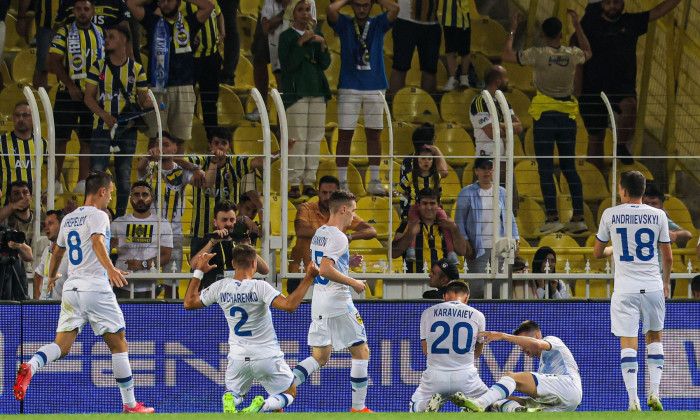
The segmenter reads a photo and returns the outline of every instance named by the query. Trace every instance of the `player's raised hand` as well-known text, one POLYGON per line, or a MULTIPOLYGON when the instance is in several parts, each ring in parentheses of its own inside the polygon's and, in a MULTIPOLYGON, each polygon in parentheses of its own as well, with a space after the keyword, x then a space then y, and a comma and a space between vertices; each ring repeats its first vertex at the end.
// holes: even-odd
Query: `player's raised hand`
POLYGON ((363 293, 366 288, 366 280, 363 280, 355 279, 355 284, 352 285, 353 290, 357 293, 363 293))
POLYGON ((111 285, 117 287, 122 287, 128 285, 128 282, 124 276, 130 274, 128 271, 121 270, 116 268, 108 269, 108 275, 111 285))
POLYGON ((477 333, 477 339, 481 338, 485 339, 483 341, 484 344, 494 341, 501 340, 504 338, 504 334, 499 332, 495 332, 484 331, 477 333))
POLYGON ((350 257, 349 262, 349 267, 351 268, 360 267, 363 261, 363 256, 357 253, 350 257))
POLYGON ((57 274, 56 277, 53 277, 49 276, 49 279, 47 283, 47 293, 51 292, 55 286, 55 283, 57 279, 62 277, 62 275, 61 274, 57 274))
POLYGON ((315 279, 319 274, 319 270, 318 267, 314 261, 311 261, 307 264, 306 269, 306 277, 311 279, 315 279))
POLYGON ((195 266, 195 270, 200 270, 206 273, 217 267, 217 264, 209 265, 209 261, 217 254, 211 253, 203 253, 198 259, 195 266))

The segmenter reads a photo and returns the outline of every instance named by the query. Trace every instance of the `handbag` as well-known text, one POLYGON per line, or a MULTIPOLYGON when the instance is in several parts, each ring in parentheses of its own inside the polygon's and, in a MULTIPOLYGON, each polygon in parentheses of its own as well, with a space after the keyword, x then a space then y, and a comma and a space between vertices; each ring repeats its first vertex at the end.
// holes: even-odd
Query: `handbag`
POLYGON ((117 120, 121 122, 127 122, 125 129, 136 128, 139 132, 143 133, 147 131, 149 127, 143 116, 145 114, 153 108, 143 109, 137 102, 131 102, 129 95, 122 83, 120 77, 114 75, 119 75, 119 72, 112 63, 105 59, 105 63, 109 68, 113 75, 114 80, 116 80, 117 86, 121 94, 125 100, 125 104, 118 116, 117 120))

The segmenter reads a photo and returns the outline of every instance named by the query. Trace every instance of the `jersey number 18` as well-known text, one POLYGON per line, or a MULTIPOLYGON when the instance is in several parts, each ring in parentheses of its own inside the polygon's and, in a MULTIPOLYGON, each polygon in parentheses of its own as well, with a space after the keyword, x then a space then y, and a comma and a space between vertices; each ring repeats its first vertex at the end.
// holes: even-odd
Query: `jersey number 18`
MULTIPOLYGON (((646 228, 641 228, 635 232, 635 242, 637 245, 635 252, 637 258, 641 261, 648 261, 654 258, 654 240, 655 236, 653 230, 646 228), (644 241, 642 235, 647 234, 647 241, 644 241), (647 255, 644 255, 643 250, 648 249, 647 255)), ((621 244, 622 254, 619 261, 628 262, 634 261, 634 256, 630 254, 628 245, 627 228, 617 228, 616 231, 621 237, 621 244)))

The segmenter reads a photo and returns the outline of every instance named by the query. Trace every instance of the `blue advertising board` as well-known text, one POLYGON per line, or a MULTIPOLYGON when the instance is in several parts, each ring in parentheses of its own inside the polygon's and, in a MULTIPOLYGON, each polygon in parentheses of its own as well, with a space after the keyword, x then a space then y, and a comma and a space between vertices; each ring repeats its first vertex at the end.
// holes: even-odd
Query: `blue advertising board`
MULTIPOLYGON (((228 347, 228 328, 221 310, 216 306, 196 311, 185 311, 181 304, 123 304, 137 400, 156 407, 157 412, 220 412, 228 347)), ((584 391, 580 410, 627 410, 627 397, 620 371, 619 341, 610 333, 609 302, 476 302, 472 305, 484 313, 488 330, 511 332, 522 320, 531 319, 539 323, 545 335, 559 336, 568 346, 579 364, 584 391)), ((422 311, 432 304, 423 302, 365 302, 357 304, 367 329, 371 354, 367 403, 374 411, 408 411, 410 398, 426 365, 419 339, 419 320, 422 311)), ((43 368, 33 378, 23 406, 23 413, 96 412, 118 412, 121 408, 119 391, 112 376, 111 356, 104 342, 87 325, 79 336, 69 356, 43 368)), ((700 305, 696 302, 668 302, 664 336, 665 362, 661 391, 666 410, 700 410, 700 305)), ((42 345, 53 341, 60 307, 56 305, 0 305, 0 344, 1 354, 0 413, 18 413, 21 407, 12 396, 14 372, 21 359, 25 361, 42 345)), ((350 354, 346 351, 334 353, 329 364, 299 387, 294 404, 285 410, 290 412, 321 411, 348 411, 351 405, 350 354)), ((311 305, 304 303, 293 315, 273 309, 273 320, 288 363, 292 368, 311 353, 306 344, 311 305)), ((517 347, 505 342, 496 342, 486 346, 478 364, 480 375, 489 386, 507 371, 535 370, 538 362, 524 356, 517 347)), ((640 397, 648 389, 644 346, 640 336, 640 397)), ((254 385, 245 402, 249 403, 254 395, 266 395, 260 385, 254 385)))

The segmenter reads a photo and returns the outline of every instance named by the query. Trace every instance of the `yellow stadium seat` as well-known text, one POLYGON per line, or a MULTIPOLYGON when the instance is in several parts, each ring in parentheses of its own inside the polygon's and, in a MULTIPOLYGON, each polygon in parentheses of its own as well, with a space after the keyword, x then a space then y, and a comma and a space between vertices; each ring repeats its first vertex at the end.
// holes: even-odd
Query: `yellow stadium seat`
POLYGON ((335 32, 331 26, 325 22, 324 22, 320 29, 322 33, 328 47, 329 51, 340 54, 340 39, 335 32))
POLYGON ((448 123, 436 127, 435 138, 436 136, 435 144, 441 151, 447 163, 451 166, 464 166, 469 162, 473 161, 476 154, 473 140, 465 130, 459 126, 448 123))
POLYGON ((440 106, 441 114, 444 121, 447 122, 457 123, 470 130, 472 126, 469 115, 469 109, 474 98, 478 93, 478 91, 474 89, 467 89, 463 91, 455 90, 443 95, 441 99, 440 106))
MULTIPOLYGON (((369 162, 367 155, 367 141, 364 127, 358 123, 354 132, 351 145, 350 156, 350 162, 356 166, 367 166, 369 162)), ((338 141, 339 130, 336 128, 332 132, 330 149, 333 155, 337 155, 336 149, 338 141)))
POLYGON ((484 82, 485 73, 493 64, 489 58, 481 52, 477 52, 472 49, 470 56, 470 62, 474 69, 480 82, 484 82))
POLYGON ((149 68, 148 66, 149 56, 143 53, 140 53, 140 62, 142 65, 144 69, 144 71, 149 68))
MULTIPOLYGON (((576 159, 576 165, 577 171, 581 179, 583 188, 583 197, 586 202, 599 202, 610 196, 607 183, 604 177, 596 167, 583 159, 576 159)), ((560 178, 560 183, 562 194, 570 195, 569 184, 563 174, 560 178)))
POLYGON ((539 247, 548 246, 557 252, 556 267, 557 273, 565 273, 565 264, 568 259, 571 272, 584 272, 585 264, 585 260, 583 254, 579 251, 580 247, 576 241, 572 237, 565 233, 552 233, 542 237, 539 242, 539 247))
POLYGON ((330 66, 326 69, 325 74, 328 81, 331 92, 337 93, 337 86, 339 79, 341 63, 341 59, 339 54, 331 51, 331 61, 330 66))
POLYGON ((31 86, 33 82, 34 69, 35 69, 37 57, 35 47, 30 49, 25 49, 17 53, 12 64, 12 72, 15 82, 31 86))
POLYGON ((532 83, 533 78, 532 71, 530 66, 521 66, 516 63, 502 62, 501 64, 507 71, 509 82, 509 86, 516 88, 531 95, 533 95, 537 92, 532 83))
MULTIPOLYGON (((405 86, 410 87, 414 87, 421 88, 421 83, 422 73, 420 70, 420 64, 417 49, 412 58, 411 67, 407 73, 406 72, 405 86)), ((448 79, 447 71, 444 65, 440 60, 437 64, 436 83, 437 89, 441 92, 448 79)))
MULTIPOLYGON (((400 182, 400 176, 401 166, 399 163, 388 158, 382 158, 380 165, 379 179, 380 179, 382 186, 386 191, 397 191, 395 187, 400 182), (389 164, 391 161, 393 168, 393 175, 390 181, 389 176, 389 164)), ((367 170, 364 177, 365 185, 368 185, 370 178, 370 171, 367 170)), ((393 201, 398 204, 399 197, 394 197, 393 201)))
MULTIPOLYGON (((263 139, 262 127, 256 123, 251 122, 237 127, 233 134, 233 150, 235 155, 263 155, 263 146, 262 137, 263 139)), ((274 133, 270 133, 272 142, 271 149, 272 153, 279 152, 280 148, 274 133)))
POLYGON ((694 224, 691 214, 685 204, 678 198, 668 195, 664 203, 664 207, 670 219, 683 228, 691 232, 696 239, 697 237, 697 229, 694 224))
MULTIPOLYGON (((560 220, 564 223, 570 220, 573 215, 572 199, 570 195, 562 193, 557 196, 557 207, 560 220)), ((597 222, 592 213, 588 205, 584 201, 583 205, 584 215, 584 219, 588 227, 590 233, 597 231, 597 222)), ((584 233, 580 234, 569 234, 575 237, 588 235, 588 233, 584 233)))
MULTIPOLYGON (((412 124, 401 121, 392 120, 393 144, 393 151, 394 159, 399 162, 402 162, 404 158, 414 153, 414 147, 412 141, 413 130, 417 127, 412 124)), ((389 151, 389 130, 386 126, 381 133, 380 140, 382 147, 382 151, 389 151)))
MULTIPOLYGON (((268 93, 267 99, 265 103, 268 113, 269 122, 271 126, 277 125, 278 117, 277 113, 277 109, 274 102, 268 93)), ((248 113, 252 112, 257 109, 257 105, 252 96, 249 95, 246 100, 245 108, 245 112, 248 113)))
MULTIPOLYGON (((540 180, 537 163, 535 159, 527 159, 520 162, 514 167, 515 177, 519 195, 522 196, 530 197, 539 202, 543 202, 542 192, 540 186, 540 180)), ((553 181, 558 191, 556 179, 553 176, 553 181)))
MULTIPOLYGON (((597 219, 599 222, 605 209, 612 207, 612 196, 610 196, 603 200, 599 206, 597 215, 597 219)), ((620 199, 618 194, 616 197, 617 204, 620 204, 620 199)))
POLYGON ((5 20, 6 29, 5 30, 6 35, 5 42, 5 48, 4 46, 5 53, 12 52, 16 52, 28 48, 28 45, 25 39, 18 35, 16 28, 17 18, 11 14, 7 14, 5 20))
MULTIPOLYGON (((616 185, 619 181, 620 175, 623 172, 631 170, 639 171, 643 174, 647 181, 653 181, 654 177, 647 167, 639 161, 635 160, 633 164, 629 165, 623 165, 618 162, 617 168, 616 185)), ((610 180, 610 178, 607 179, 610 180)))
POLYGON ((520 136, 516 135, 515 134, 513 144, 513 148, 514 164, 518 163, 527 157, 523 147, 523 143, 520 136))
POLYGON ((234 91, 237 93, 243 93, 247 94, 255 87, 255 83, 253 73, 253 65, 246 57, 241 55, 238 62, 237 66, 235 70, 235 82, 234 91))
POLYGON ((419 124, 426 122, 436 124, 441 121, 437 106, 432 98, 427 92, 415 87, 406 87, 399 90, 394 96, 392 108, 392 113, 395 119, 403 121, 407 121, 419 124))
POLYGON ((366 222, 374 227, 377 232, 378 240, 387 240, 389 236, 389 232, 395 232, 400 223, 400 217, 387 197, 366 196, 359 199, 357 203, 357 209, 356 213, 366 222), (392 222, 390 226, 389 222, 389 215, 391 211, 392 222))
POLYGON ((231 127, 231 126, 235 126, 245 121, 243 107, 239 98, 233 91, 226 87, 220 86, 219 99, 217 103, 217 112, 219 125, 231 127))
POLYGON ((450 167, 448 167, 448 176, 441 179, 440 183, 442 190, 441 202, 444 204, 447 203, 452 203, 456 201, 460 191, 462 190, 461 182, 455 171, 450 167))
POLYGON ((515 114, 520 120, 524 129, 530 129, 532 126, 532 118, 528 111, 530 106, 530 98, 525 93, 518 89, 513 89, 512 91, 504 93, 504 95, 511 106, 515 114))
MULTIPOLYGON (((590 280, 589 293, 589 298, 609 298, 608 291, 607 280, 590 280)), ((585 290, 586 284, 586 280, 577 280, 575 284, 574 296, 577 298, 585 298, 586 296, 585 290)), ((609 290, 612 291, 612 284, 609 290)))
POLYGON ((241 14, 257 18, 258 14, 259 4, 259 0, 241 0, 239 3, 239 10, 241 14))
POLYGON ((9 83, 0 93, 0 115, 9 116, 10 122, 16 103, 23 101, 27 101, 23 93, 23 85, 16 83, 9 83))
POLYGON ((687 279, 677 279, 673 295, 672 297, 677 299, 681 299, 688 298, 688 286, 689 280, 687 279))
POLYGON ((237 23, 240 40, 240 47, 241 51, 250 51, 253 40, 254 35, 257 22, 256 18, 246 15, 237 15, 237 23))
MULTIPOLYGON (((194 116, 192 126, 192 137, 190 141, 185 142, 185 152, 189 154, 193 154, 198 155, 207 153, 209 145, 207 136, 206 131, 203 126, 202 121, 195 117, 194 116)), ((148 142, 146 139, 146 148, 148 142)))
POLYGON ((518 222, 518 229, 521 237, 531 239, 539 237, 538 230, 540 225, 545 219, 545 215, 540 205, 533 199, 522 195, 521 192, 519 199, 519 207, 518 216, 516 219, 518 222))
MULTIPOLYGON (((275 194, 270 197, 270 226, 272 236, 277 236, 281 235, 281 198, 275 194)), ((294 225, 294 221, 296 217, 296 207, 287 199, 287 212, 288 216, 287 235, 288 238, 292 238, 295 234, 294 225)))
POLYGON ((2 87, 6 86, 12 83, 12 78, 10 74, 9 69, 6 62, 4 60, 0 60, 0 74, 2 75, 3 83, 2 87))
MULTIPOLYGON (((355 166, 351 163, 348 164, 348 183, 350 191, 358 197, 363 197, 367 194, 361 177, 355 166)), ((338 176, 337 171, 337 166, 335 161, 320 161, 317 173, 317 184, 322 176, 327 175, 338 176)))
POLYGON ((330 3, 330 0, 315 0, 317 20, 320 21, 324 21, 322 25, 327 25, 326 18, 326 10, 330 3))
POLYGON ((503 51, 507 35, 505 28, 499 23, 487 17, 480 18, 471 20, 471 50, 481 52, 488 57, 495 59, 500 59, 503 51))
POLYGON ((331 154, 328 144, 325 137, 324 137, 322 141, 321 140, 320 155, 321 155, 320 159, 325 160, 330 160, 334 161, 335 160, 335 156, 331 154))
POLYGON ((463 186, 465 187, 475 182, 476 178, 474 174, 473 167, 473 163, 469 163, 468 165, 464 167, 462 174, 462 178, 461 181, 463 186))

